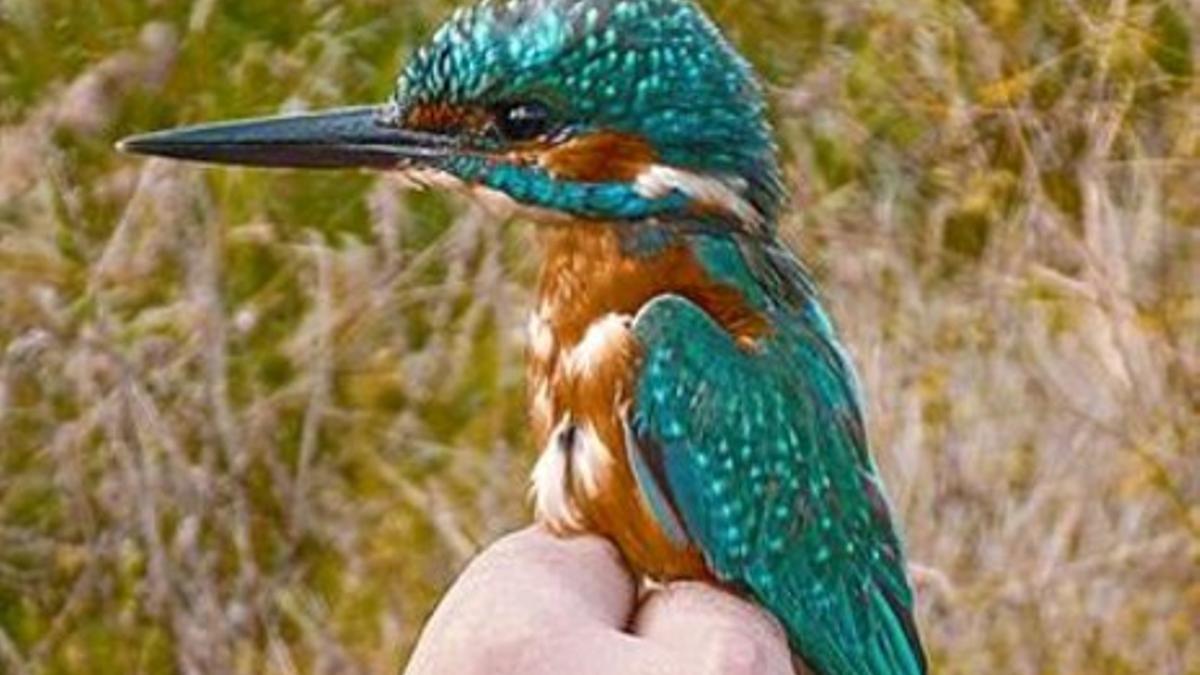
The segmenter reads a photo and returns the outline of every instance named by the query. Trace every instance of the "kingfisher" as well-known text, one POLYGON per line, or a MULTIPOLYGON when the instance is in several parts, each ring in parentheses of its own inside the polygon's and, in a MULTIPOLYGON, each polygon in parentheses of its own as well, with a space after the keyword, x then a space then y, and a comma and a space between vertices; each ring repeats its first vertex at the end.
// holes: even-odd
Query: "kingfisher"
POLYGON ((914 596, 885 490, 870 454, 858 378, 807 271, 780 238, 778 225, 787 199, 764 90, 751 67, 694 0, 489 0, 457 11, 410 60, 385 104, 189 127, 129 137, 118 145, 125 152, 220 164, 317 169, 354 168, 393 172, 422 185, 463 191, 536 222, 543 264, 528 327, 527 371, 532 435, 542 451, 531 476, 534 517, 559 536, 595 533, 614 541, 631 567, 649 581, 703 580, 739 594, 769 610, 785 628, 792 651, 817 675, 916 675, 928 669, 914 617, 914 596))

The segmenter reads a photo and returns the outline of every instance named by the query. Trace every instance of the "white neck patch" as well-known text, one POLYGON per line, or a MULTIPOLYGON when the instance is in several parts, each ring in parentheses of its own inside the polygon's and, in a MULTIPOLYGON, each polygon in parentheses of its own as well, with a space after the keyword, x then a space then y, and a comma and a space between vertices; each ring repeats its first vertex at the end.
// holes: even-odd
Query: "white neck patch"
POLYGON ((642 171, 635 182, 634 189, 640 195, 648 199, 657 199, 667 196, 673 191, 678 191, 697 201, 732 214, 742 222, 756 230, 765 227, 763 215, 743 196, 744 186, 736 186, 727 181, 669 166, 654 164, 642 171))

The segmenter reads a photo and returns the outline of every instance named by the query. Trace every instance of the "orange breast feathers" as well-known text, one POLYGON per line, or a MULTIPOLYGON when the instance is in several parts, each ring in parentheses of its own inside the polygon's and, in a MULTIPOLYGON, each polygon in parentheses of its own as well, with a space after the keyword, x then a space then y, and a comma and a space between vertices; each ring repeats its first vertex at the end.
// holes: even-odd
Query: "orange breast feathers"
POLYGON ((580 342, 563 352, 552 373, 541 381, 543 400, 536 403, 554 424, 544 438, 544 450, 532 477, 537 518, 559 533, 595 532, 613 540, 636 569, 660 579, 707 578, 708 574, 699 552, 691 546, 678 546, 665 535, 641 494, 627 457, 625 423, 642 354, 630 329, 630 316, 610 313, 592 323, 580 342))
POLYGON ((539 296, 539 307, 530 320, 529 375, 532 420, 536 439, 544 449, 532 476, 536 517, 558 533, 593 531, 614 540, 632 565, 655 578, 708 578, 702 555, 692 547, 675 545, 663 532, 640 491, 628 461, 625 428, 642 355, 630 324, 637 311, 653 298, 667 292, 691 298, 740 339, 755 340, 765 331, 765 321, 746 306, 738 291, 715 283, 703 271, 685 247, 674 248, 650 259, 624 257, 615 234, 607 226, 580 224, 544 231, 547 253, 539 296))

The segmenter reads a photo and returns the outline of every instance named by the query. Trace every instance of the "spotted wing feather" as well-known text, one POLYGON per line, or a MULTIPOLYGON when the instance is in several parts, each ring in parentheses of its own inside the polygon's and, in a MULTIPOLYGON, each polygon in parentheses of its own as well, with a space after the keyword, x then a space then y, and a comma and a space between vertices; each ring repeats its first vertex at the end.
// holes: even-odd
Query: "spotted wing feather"
POLYGON ((917 675, 927 670, 912 617, 913 598, 906 578, 903 555, 875 469, 867 453, 854 375, 824 325, 809 325, 799 317, 781 323, 752 350, 744 349, 695 304, 676 296, 662 296, 644 308, 633 326, 645 354, 629 424, 642 488, 654 491, 660 517, 678 520, 720 580, 747 591, 784 623, 794 648, 815 672, 824 675, 917 675))

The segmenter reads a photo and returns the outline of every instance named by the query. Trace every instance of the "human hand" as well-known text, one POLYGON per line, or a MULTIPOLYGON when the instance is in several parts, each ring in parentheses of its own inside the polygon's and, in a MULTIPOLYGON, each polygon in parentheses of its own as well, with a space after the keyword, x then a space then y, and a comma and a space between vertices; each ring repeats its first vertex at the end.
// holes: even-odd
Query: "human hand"
POLYGON ((407 675, 473 674, 670 675, 789 675, 794 671, 784 631, 767 612, 712 586, 696 582, 679 582, 652 593, 638 605, 636 582, 612 544, 599 537, 558 538, 537 526, 505 537, 478 556, 453 585, 426 626, 406 671, 407 675))

